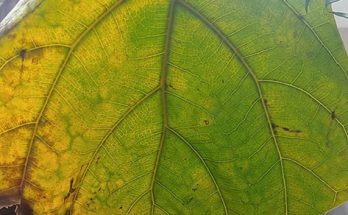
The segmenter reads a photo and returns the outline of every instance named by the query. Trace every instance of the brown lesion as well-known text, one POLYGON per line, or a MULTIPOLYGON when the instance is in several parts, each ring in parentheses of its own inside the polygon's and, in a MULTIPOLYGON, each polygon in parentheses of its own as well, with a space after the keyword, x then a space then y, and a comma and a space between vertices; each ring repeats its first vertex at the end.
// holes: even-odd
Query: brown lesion
POLYGON ((34 49, 36 50, 32 50, 30 53, 30 56, 32 65, 36 65, 39 64, 40 60, 40 59, 44 58, 44 50, 42 49, 34 49))
POLYGON ((72 214, 70 209, 67 209, 64 214, 65 215, 71 215, 72 214))
POLYGON ((27 56, 27 49, 21 49, 19 53, 19 55, 22 60, 23 62, 24 60, 27 56))
POLYGON ((268 101, 265 97, 263 100, 264 100, 264 103, 266 107, 269 107, 268 101))
POLYGON ((22 80, 22 75, 24 68, 24 61, 27 56, 27 50, 25 49, 21 49, 19 53, 19 55, 21 59, 21 66, 20 70, 21 78, 22 80))
POLYGON ((291 133, 302 133, 302 131, 298 129, 293 129, 295 130, 290 130, 291 133))
POLYGON ((283 131, 296 134, 302 133, 302 130, 298 129, 292 129, 288 127, 284 126, 280 126, 276 124, 273 122, 271 122, 271 125, 274 132, 276 135, 278 132, 278 128, 281 128, 283 131))
POLYGON ((302 130, 296 129, 291 129, 287 127, 281 127, 283 130, 284 131, 292 133, 302 133, 302 130))
POLYGON ((67 194, 64 198, 64 203, 70 196, 70 195, 74 193, 76 189, 76 187, 75 189, 73 185, 74 183, 74 178, 71 178, 70 182, 70 186, 67 194))
POLYGON ((337 118, 336 113, 337 112, 333 111, 331 113, 331 119, 334 120, 337 118))
POLYGON ((283 130, 286 131, 290 131, 290 129, 286 127, 282 127, 283 130))
POLYGON ((94 163, 98 164, 100 160, 100 156, 99 155, 96 159, 96 162, 94 163))
POLYGON ((279 126, 273 122, 271 122, 271 125, 274 135, 277 135, 278 134, 278 130, 277 129, 279 126))
POLYGON ((18 188, 14 188, 3 191, 0 191, 0 208, 6 207, 19 204, 20 202, 20 193, 18 188))
POLYGON ((302 131, 298 129, 291 129, 287 127, 281 127, 284 131, 292 133, 302 133, 302 131))
MULTIPOLYGON (((37 184, 28 177, 23 179, 21 178, 22 170, 25 161, 23 160, 26 158, 17 158, 20 159, 10 163, 9 161, 8 166, 2 166, 5 168, 4 175, 4 180, 0 183, 6 187, 14 187, 4 191, 0 191, 0 208, 7 208, 6 211, 10 206, 15 208, 16 215, 29 215, 33 214, 32 203, 37 199, 44 199, 46 198, 43 193, 43 189, 37 184), (24 186, 30 187, 29 190, 33 191, 34 196, 31 200, 23 198, 23 190, 20 185, 23 181, 24 186)), ((30 161, 27 165, 35 165, 35 159, 30 161)))
POLYGON ((13 209, 16 214, 17 215, 31 215, 33 214, 33 210, 31 205, 30 202, 22 198, 21 197, 20 190, 17 188, 13 188, 5 191, 0 191, 0 211, 3 211, 12 212, 13 209))
POLYGON ((17 206, 18 214, 19 215, 31 215, 33 214, 33 210, 29 203, 30 202, 28 202, 24 200, 24 201, 22 200, 20 205, 17 206))
POLYGON ((169 87, 175 90, 177 89, 171 84, 168 84, 169 87))
POLYGON ((33 57, 31 61, 32 64, 37 65, 39 62, 39 58, 37 57, 33 57))
POLYGON ((7 36, 8 39, 12 40, 16 39, 17 35, 14 33, 9 33, 7 36))
MULTIPOLYGON (((31 189, 35 191, 37 192, 35 193, 39 194, 37 195, 41 197, 43 196, 42 194, 44 193, 44 189, 39 185, 35 183, 32 181, 30 181, 27 177, 26 179, 24 179, 25 184, 26 182, 26 186, 30 186, 31 189)), ((34 163, 30 163, 30 165, 34 165, 34 163)))
MULTIPOLYGON (((19 185, 21 181, 21 171, 24 164, 24 158, 18 158, 17 160, 15 159, 11 159, 6 161, 0 165, 0 174, 2 175, 2 179, 0 183, 1 185, 0 187, 3 188, 15 187, 19 185)), ((1 205, 1 197, 9 195, 0 191, 0 207, 1 205)), ((10 157, 19 153, 14 152, 9 154, 10 157)), ((6 159, 5 156, 4 159, 6 159)))
POLYGON ((20 50, 17 56, 21 59, 21 67, 20 71, 23 72, 24 68, 24 61, 27 60, 31 61, 32 64, 35 65, 39 64, 40 59, 43 58, 43 53, 44 53, 42 48, 32 49, 26 49, 24 48, 20 50))
MULTIPOLYGON (((76 197, 76 192, 79 185, 80 187, 81 183, 81 179, 83 172, 83 171, 86 166, 84 165, 83 164, 80 168, 80 170, 77 175, 75 179, 74 178, 74 177, 70 179, 69 189, 65 197, 64 198, 64 202, 67 202, 69 198, 72 201, 74 201, 76 197)), ((68 210, 71 211, 71 208, 68 210)))
POLYGON ((279 127, 278 125, 272 122, 271 123, 272 129, 275 129, 279 127))
POLYGON ((0 208, 0 214, 2 215, 7 215, 5 214, 10 215, 16 214, 16 205, 13 205, 11 206, 0 208))

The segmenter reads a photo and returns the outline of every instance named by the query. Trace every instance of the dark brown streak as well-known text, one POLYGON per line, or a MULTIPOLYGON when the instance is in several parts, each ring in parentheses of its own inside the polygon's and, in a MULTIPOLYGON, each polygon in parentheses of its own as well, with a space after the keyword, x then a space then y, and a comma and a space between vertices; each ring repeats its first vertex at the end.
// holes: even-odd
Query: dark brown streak
POLYGON ((27 50, 26 49, 22 49, 19 54, 19 57, 20 55, 22 61, 21 62, 20 75, 20 79, 22 79, 22 75, 24 68, 24 59, 25 59, 27 54, 27 50))
POLYGON ((74 178, 71 178, 70 183, 70 185, 69 190, 67 194, 64 198, 64 202, 68 199, 73 192, 75 192, 76 188, 73 187, 74 178))

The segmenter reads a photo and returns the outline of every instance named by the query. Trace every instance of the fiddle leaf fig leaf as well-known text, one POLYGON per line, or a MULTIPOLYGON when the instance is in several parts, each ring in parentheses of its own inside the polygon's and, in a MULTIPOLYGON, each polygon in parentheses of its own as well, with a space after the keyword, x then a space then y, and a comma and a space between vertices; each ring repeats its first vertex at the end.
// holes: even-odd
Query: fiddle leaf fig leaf
POLYGON ((309 6, 310 0, 305 0, 305 6, 306 14, 308 12, 308 8, 309 6))
POLYGON ((84 0, 65 1, 45 0, 13 28, 0 36, 0 211, 15 211, 19 214, 261 214, 322 214, 348 200, 348 83, 348 59, 336 28, 333 16, 321 1, 311 1, 311 13, 304 13, 303 1, 293 0, 84 0))
POLYGON ((325 0, 326 5, 330 5, 336 2, 337 2, 342 0, 325 0))
POLYGON ((333 14, 344 18, 348 18, 348 13, 340 12, 333 11, 330 13, 334 13, 333 14))

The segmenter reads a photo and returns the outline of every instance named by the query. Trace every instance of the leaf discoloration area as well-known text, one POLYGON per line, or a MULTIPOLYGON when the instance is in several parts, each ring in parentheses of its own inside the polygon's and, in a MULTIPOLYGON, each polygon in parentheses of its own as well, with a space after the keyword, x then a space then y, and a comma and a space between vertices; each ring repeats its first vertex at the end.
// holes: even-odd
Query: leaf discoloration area
POLYGON ((45 0, 17 26, 0 38, 0 206, 16 206, 25 214, 274 214, 321 214, 347 200, 348 175, 347 171, 348 145, 348 90, 347 79, 348 61, 331 13, 322 14, 325 7, 320 1, 311 2, 310 13, 306 13, 302 1, 288 0, 261 0, 255 1, 233 0, 141 0, 65 1, 45 0))

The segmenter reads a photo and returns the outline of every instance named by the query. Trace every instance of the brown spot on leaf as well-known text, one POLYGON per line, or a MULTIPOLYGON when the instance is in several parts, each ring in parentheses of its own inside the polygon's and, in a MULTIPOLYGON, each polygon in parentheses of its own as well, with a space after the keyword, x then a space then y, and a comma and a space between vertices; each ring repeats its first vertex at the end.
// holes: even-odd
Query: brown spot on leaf
POLYGON ((74 189, 73 186, 74 178, 71 178, 70 183, 69 192, 72 193, 75 191, 75 187, 74 189))
POLYGON ((289 131, 292 133, 301 133, 303 131, 296 129, 294 130, 289 131))
POLYGON ((39 124, 44 125, 47 121, 45 118, 41 118, 39 124))
POLYGON ((209 120, 206 119, 203 121, 205 125, 209 125, 210 121, 209 123, 209 120))
POLYGON ((291 129, 287 127, 281 127, 284 131, 292 133, 301 133, 302 131, 298 129, 291 129))
POLYGON ((19 189, 14 188, 6 191, 2 191, 0 197, 0 208, 5 207, 6 207, 18 204, 20 201, 20 196, 19 189))
POLYGON ((332 120, 336 119, 336 113, 337 112, 333 111, 331 113, 331 118, 332 120))
POLYGON ((68 192, 66 196, 64 198, 64 203, 70 196, 70 192, 68 192))
POLYGON ((24 199, 21 199, 20 201, 20 196, 21 195, 17 194, 16 197, 19 203, 10 205, 0 205, 0 215, 31 215, 33 214, 33 210, 28 201, 24 199))
POLYGON ((276 136, 278 133, 279 132, 275 129, 279 127, 278 125, 272 122, 271 121, 272 130, 273 128, 273 132, 276 136))
POLYGON ((22 49, 19 54, 22 60, 22 62, 25 58, 27 54, 27 50, 26 49, 22 49))
POLYGON ((14 40, 12 39, 15 39, 17 35, 15 34, 8 34, 7 38, 8 36, 8 39, 14 40))
POLYGON ((175 89, 175 87, 171 84, 168 85, 168 86, 173 89, 175 89))
POLYGON ((66 200, 67 199, 71 196, 70 195, 77 189, 73 188, 73 186, 74 178, 71 178, 70 183, 69 190, 67 194, 64 198, 64 203, 66 200))
POLYGON ((279 128, 279 126, 272 122, 271 124, 272 128, 272 129, 276 129, 278 126, 279 128))
POLYGON ((290 129, 286 127, 282 127, 283 130, 286 131, 290 131, 290 129))
POLYGON ((33 58, 32 59, 32 64, 37 65, 39 61, 39 58, 35 57, 33 58))
POLYGON ((25 201, 22 200, 21 204, 18 207, 19 212, 21 212, 18 214, 23 215, 31 215, 33 214, 33 210, 27 201, 23 200, 25 201))
POLYGON ((297 17, 301 20, 305 19, 304 18, 304 16, 300 14, 297 14, 297 17))
POLYGON ((16 205, 12 205, 14 206, 5 207, 1 208, 0 211, 0 215, 16 215, 16 205))
POLYGON ((263 99, 264 101, 265 106, 269 107, 267 106, 270 106, 268 104, 268 100, 267 99, 263 99))

